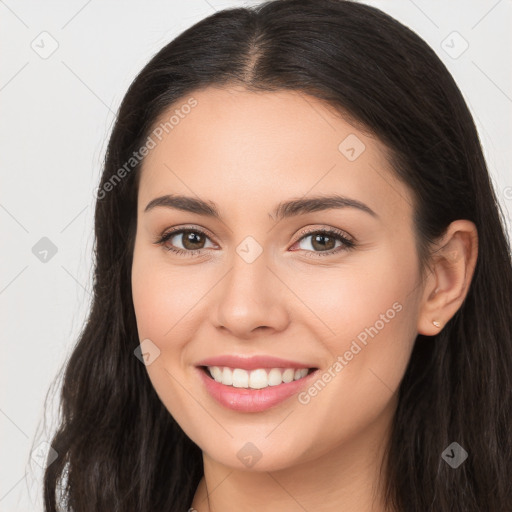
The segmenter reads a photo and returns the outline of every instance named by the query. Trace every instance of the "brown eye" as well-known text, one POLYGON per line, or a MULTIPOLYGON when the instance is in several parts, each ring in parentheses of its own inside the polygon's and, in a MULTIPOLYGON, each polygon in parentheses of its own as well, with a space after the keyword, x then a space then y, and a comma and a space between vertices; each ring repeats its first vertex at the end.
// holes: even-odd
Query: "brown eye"
POLYGON ((307 238, 311 237, 311 246, 315 249, 321 251, 327 250, 331 250, 335 248, 337 239, 334 237, 324 234, 318 233, 313 235, 309 235, 309 237, 304 237, 307 238))
POLYGON ((300 250, 305 250, 307 255, 312 257, 321 256, 326 256, 334 254, 354 248, 356 244, 354 241, 346 237, 342 231, 331 229, 319 230, 307 232, 293 245, 297 245, 300 250))
POLYGON ((193 255, 201 252, 201 250, 206 248, 205 243, 210 240, 206 233, 198 229, 181 229, 171 231, 163 235, 160 239, 155 242, 158 245, 162 245, 166 250, 183 255, 193 255))
POLYGON ((189 230, 185 230, 174 236, 181 236, 181 242, 185 249, 190 250, 202 249, 205 243, 206 237, 204 234, 195 231, 189 230))

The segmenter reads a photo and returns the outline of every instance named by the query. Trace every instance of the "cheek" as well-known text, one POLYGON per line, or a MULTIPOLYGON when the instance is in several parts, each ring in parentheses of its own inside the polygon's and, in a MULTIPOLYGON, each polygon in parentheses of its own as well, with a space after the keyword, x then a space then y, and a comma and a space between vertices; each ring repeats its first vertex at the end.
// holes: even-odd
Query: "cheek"
POLYGON ((190 377, 183 365, 190 362, 187 358, 187 344, 195 335, 197 328, 197 307, 205 291, 200 286, 201 277, 182 268, 172 270, 170 266, 165 264, 165 260, 154 253, 147 253, 135 251, 132 269, 132 295, 137 324, 137 328, 140 342, 150 339, 152 349, 159 353, 146 368, 150 380, 155 391, 166 408, 180 424, 194 424, 195 415, 201 414, 190 407, 190 396, 182 385, 190 377))
MULTIPOLYGON (((342 419, 341 409, 358 411, 362 414, 372 414, 382 409, 399 385, 405 371, 416 336, 417 302, 420 292, 416 262, 413 251, 401 255, 391 251, 379 251, 378 257, 357 266, 339 268, 334 277, 332 269, 298 284, 293 288, 314 315, 303 316, 313 332, 326 334, 320 338, 329 355, 324 367, 329 368, 338 360, 338 365, 331 370, 334 375, 326 386, 317 386, 325 400, 340 412, 342 419), (365 410, 360 409, 363 402, 369 404, 365 410)), ((316 401, 316 391, 312 390, 311 402, 316 401)), ((322 408, 315 412, 323 415, 322 408)))
MULTIPOLYGON (((380 424, 379 418, 387 416, 390 422, 397 405, 397 391, 406 369, 415 338, 414 321, 414 306, 402 300, 395 300, 399 295, 383 293, 381 300, 367 301, 362 303, 349 301, 339 305, 337 317, 331 317, 331 323, 337 335, 324 340, 325 347, 332 356, 320 373, 317 380, 298 395, 298 413, 295 419, 303 417, 304 432, 322 430, 321 439, 311 451, 328 451, 332 446, 357 437, 361 432, 380 424), (311 425, 310 418, 315 418, 315 422, 311 425)), ((288 440, 284 437, 273 441, 286 446, 288 440)))
POLYGON ((135 251, 132 269, 132 295, 140 339, 149 338, 154 340, 157 345, 164 345, 169 340, 182 340, 189 323, 194 315, 193 311, 200 301, 205 292, 205 276, 198 271, 191 271, 185 266, 172 266, 165 262, 165 255, 158 250, 146 251, 135 251))
POLYGON ((206 264, 201 270, 199 266, 171 265, 167 259, 164 251, 142 250, 135 251, 132 269, 132 295, 139 337, 141 341, 148 339, 158 356, 146 369, 156 391, 168 409, 178 421, 189 410, 184 406, 190 398, 181 385, 193 376, 194 356, 191 352, 195 339, 200 337, 198 332, 207 317, 207 293, 215 284, 218 278, 206 264))
POLYGON ((294 283, 293 290, 307 308, 301 308, 306 315, 302 315, 300 319, 311 318, 310 326, 318 332, 325 327, 325 339, 333 340, 331 349, 344 349, 344 343, 358 337, 364 341, 366 329, 376 326, 379 333, 389 332, 399 328, 415 309, 406 306, 414 301, 419 291, 416 263, 412 256, 399 255, 391 251, 382 250, 369 255, 353 264, 349 262, 336 268, 318 268, 312 273, 299 279, 289 270, 288 280, 294 283))

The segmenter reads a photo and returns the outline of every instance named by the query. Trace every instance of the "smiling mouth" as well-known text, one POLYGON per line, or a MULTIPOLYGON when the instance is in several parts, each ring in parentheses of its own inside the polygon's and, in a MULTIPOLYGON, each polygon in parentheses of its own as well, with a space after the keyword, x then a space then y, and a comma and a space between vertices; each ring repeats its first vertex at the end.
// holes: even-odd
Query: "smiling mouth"
POLYGON ((272 386, 277 386, 302 379, 319 369, 317 368, 263 368, 252 370, 248 370, 237 368, 214 366, 200 366, 201 370, 211 379, 224 385, 234 388, 257 389, 263 389, 272 386))

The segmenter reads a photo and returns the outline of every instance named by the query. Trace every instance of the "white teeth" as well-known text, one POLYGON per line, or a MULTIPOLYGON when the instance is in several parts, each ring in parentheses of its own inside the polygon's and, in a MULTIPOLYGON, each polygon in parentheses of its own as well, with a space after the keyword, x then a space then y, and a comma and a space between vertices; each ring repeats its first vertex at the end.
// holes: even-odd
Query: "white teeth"
POLYGON ((295 373, 294 369, 290 368, 287 368, 283 373, 283 377, 282 375, 283 382, 287 383, 293 381, 294 379, 294 373, 295 373))
POLYGON ((280 369, 276 368, 269 370, 268 377, 268 385, 273 386, 278 385, 282 383, 282 373, 280 369))
POLYGON ((220 382, 227 385, 233 385, 233 381, 232 372, 229 368, 225 367, 222 371, 221 380, 220 382))
POLYGON ((243 388, 247 388, 249 384, 249 375, 247 371, 243 369, 237 369, 239 368, 232 370, 232 384, 234 387, 243 388))
POLYGON ((264 388, 268 386, 268 382, 267 373, 264 369, 258 369, 250 372, 249 377, 248 387, 255 389, 259 389, 264 388))
POLYGON ((210 367, 209 369, 212 376, 217 382, 222 382, 222 374, 223 374, 222 370, 218 367, 214 366, 216 367, 210 367))
POLYGON ((268 370, 262 368, 249 371, 237 368, 233 369, 228 367, 208 366, 209 371, 214 380, 225 385, 241 388, 262 389, 270 386, 274 386, 300 379, 306 376, 309 371, 307 368, 296 369, 290 368, 274 368, 268 370))

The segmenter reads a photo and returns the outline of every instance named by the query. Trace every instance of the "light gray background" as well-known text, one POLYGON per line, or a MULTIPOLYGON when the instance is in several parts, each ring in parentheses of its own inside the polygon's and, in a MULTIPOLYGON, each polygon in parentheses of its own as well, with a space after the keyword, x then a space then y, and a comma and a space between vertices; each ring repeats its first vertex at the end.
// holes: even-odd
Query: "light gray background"
MULTIPOLYGON (((37 463, 38 445, 49 439, 55 420, 56 403, 50 401, 44 409, 45 396, 80 331, 90 304, 94 193, 115 111, 132 79, 157 50, 192 24, 219 9, 261 2, 197 0, 189 1, 117 2, 113 0, 79 0, 51 2, 0 0, 0 43, 2 50, 0 73, 1 164, 0 217, 2 248, 0 255, 1 368, 0 421, 0 511, 42 511, 41 479, 43 470, 37 463), (42 237, 48 237, 58 250, 43 263, 31 250, 42 237), (58 43, 58 47, 52 55, 45 55, 58 43)), ((475 118, 495 188, 507 218, 508 230, 512 234, 511 112, 512 108, 511 51, 512 4, 511 0, 431 2, 424 0, 365 1, 386 11, 421 35, 446 63, 462 91, 475 118), (459 57, 466 40, 469 46, 459 57)))

